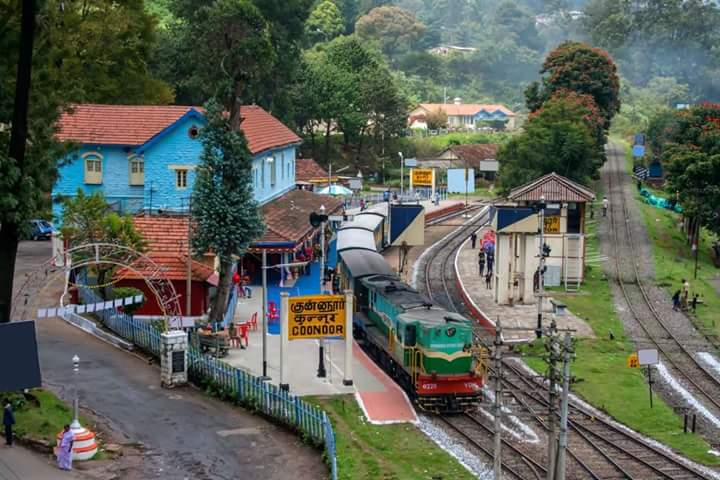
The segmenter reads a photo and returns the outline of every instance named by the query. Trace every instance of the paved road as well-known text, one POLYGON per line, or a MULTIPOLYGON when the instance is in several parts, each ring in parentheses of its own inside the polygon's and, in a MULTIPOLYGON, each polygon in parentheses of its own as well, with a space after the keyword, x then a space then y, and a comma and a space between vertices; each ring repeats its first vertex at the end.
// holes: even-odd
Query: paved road
POLYGON ((72 480, 78 478, 75 472, 64 472, 59 470, 49 456, 42 456, 28 450, 20 446, 15 445, 11 448, 5 446, 3 441, 3 445, 0 448, 0 480, 72 480))
MULTIPOLYGON (((248 478, 281 479, 289 478, 320 479, 328 475, 318 452, 303 445, 298 438, 271 424, 240 409, 208 397, 191 387, 169 390, 159 388, 159 371, 157 367, 88 335, 58 319, 44 319, 38 323, 40 358, 44 382, 58 389, 65 398, 71 395, 71 357, 76 354, 81 358, 81 381, 79 387, 81 403, 109 420, 112 427, 132 440, 144 443, 150 454, 146 455, 144 478, 169 479, 221 479, 248 478)), ((50 257, 49 243, 25 242, 20 247, 16 277, 50 257)), ((47 307, 57 302, 49 292, 47 307)))

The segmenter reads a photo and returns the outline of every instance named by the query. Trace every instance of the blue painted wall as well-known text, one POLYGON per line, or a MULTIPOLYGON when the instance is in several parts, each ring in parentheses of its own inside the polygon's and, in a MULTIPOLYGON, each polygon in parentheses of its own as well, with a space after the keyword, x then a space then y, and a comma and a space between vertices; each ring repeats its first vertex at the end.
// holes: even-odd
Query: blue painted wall
POLYGON ((160 139, 145 150, 139 147, 138 151, 144 153, 145 165, 144 209, 161 209, 179 209, 188 205, 188 199, 191 193, 195 177, 194 168, 198 165, 202 151, 202 143, 198 138, 190 138, 188 132, 192 126, 201 127, 205 123, 201 119, 189 117, 180 121, 160 139), (170 167, 185 167, 189 168, 186 188, 176 188, 176 170, 170 167))
MULTIPOLYGON (((195 167, 199 164, 202 147, 201 141, 188 135, 191 126, 203 126, 204 120, 195 116, 189 116, 180 120, 172 127, 144 146, 131 146, 127 147, 95 145, 84 145, 62 160, 67 164, 59 168, 59 176, 52 194, 54 199, 63 196, 75 196, 79 187, 87 193, 102 190, 109 202, 124 212, 132 213, 144 209, 178 209, 186 206, 195 180, 195 167), (83 155, 89 152, 96 152, 102 156, 102 185, 85 184, 83 155), (130 186, 130 167, 128 158, 129 154, 144 155, 144 186, 130 186), (188 182, 186 188, 176 188, 176 171, 174 167, 188 167, 188 182)), ((262 204, 280 196, 295 187, 295 146, 291 146, 262 152, 253 158, 253 184, 256 199, 262 204), (273 168, 276 174, 273 183, 273 168)), ((53 209, 58 224, 62 210, 59 202, 54 202, 53 209)))

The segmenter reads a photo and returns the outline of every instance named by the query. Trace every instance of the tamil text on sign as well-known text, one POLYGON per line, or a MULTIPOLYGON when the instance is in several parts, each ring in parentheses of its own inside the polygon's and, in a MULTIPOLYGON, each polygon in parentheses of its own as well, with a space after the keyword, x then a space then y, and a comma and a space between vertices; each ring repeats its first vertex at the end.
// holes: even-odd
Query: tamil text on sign
POLYGON ((560 233, 560 216, 544 216, 544 233, 560 233))
POLYGON ((320 295, 314 296, 289 297, 288 324, 288 334, 289 340, 306 339, 315 339, 329 336, 334 337, 345 337, 345 297, 341 295, 320 295))
POLYGON ((433 182, 433 169, 412 169, 412 182, 413 186, 432 186, 433 182))

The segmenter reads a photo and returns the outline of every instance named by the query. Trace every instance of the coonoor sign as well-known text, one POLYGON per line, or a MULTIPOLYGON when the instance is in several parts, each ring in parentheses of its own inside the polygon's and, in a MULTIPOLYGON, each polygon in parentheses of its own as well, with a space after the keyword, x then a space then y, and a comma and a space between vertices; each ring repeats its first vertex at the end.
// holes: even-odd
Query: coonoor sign
POLYGON ((308 339, 315 339, 325 337, 345 337, 346 323, 345 308, 346 300, 344 295, 319 295, 311 296, 289 297, 288 334, 289 340, 308 339))

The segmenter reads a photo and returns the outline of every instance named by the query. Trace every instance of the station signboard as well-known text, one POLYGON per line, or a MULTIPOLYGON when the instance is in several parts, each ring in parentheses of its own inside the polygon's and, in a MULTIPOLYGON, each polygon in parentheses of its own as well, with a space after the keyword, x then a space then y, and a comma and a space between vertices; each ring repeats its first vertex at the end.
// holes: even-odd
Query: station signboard
POLYGON ((311 296, 289 297, 288 322, 288 340, 317 339, 325 337, 333 337, 344 338, 346 334, 346 316, 345 312, 346 300, 344 295, 315 295, 311 296))
POLYGON ((554 234, 555 233, 560 233, 560 226, 561 222, 560 220, 560 216, 555 215, 553 216, 544 216, 544 233, 554 234))
POLYGON ((425 186, 432 187, 433 183, 433 169, 412 169, 412 186, 425 186))

